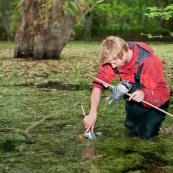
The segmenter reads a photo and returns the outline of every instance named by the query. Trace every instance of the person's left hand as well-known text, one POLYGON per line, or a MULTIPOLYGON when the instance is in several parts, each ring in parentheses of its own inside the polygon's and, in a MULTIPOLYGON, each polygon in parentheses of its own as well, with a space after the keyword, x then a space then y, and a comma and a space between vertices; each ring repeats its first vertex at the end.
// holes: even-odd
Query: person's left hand
POLYGON ((136 90, 136 91, 131 94, 130 93, 129 101, 132 100, 138 102, 144 101, 143 100, 145 95, 143 91, 141 90, 136 90))

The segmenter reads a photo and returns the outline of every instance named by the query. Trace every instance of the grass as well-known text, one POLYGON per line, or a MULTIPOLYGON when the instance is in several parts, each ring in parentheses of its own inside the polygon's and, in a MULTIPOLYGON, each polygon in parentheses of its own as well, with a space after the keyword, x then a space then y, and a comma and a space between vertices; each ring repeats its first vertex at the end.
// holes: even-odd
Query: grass
MULTIPOLYGON (((125 131, 123 126, 125 113, 124 106, 124 100, 122 100, 113 107, 108 107, 105 103, 105 97, 110 93, 106 90, 103 94, 98 113, 98 117, 95 129, 96 132, 103 132, 102 136, 96 140, 83 140, 79 139, 79 135, 83 134, 84 130, 82 123, 83 117, 81 107, 82 104, 87 114, 89 110, 89 98, 92 87, 92 79, 86 77, 86 74, 95 75, 98 65, 98 52, 100 43, 96 42, 71 42, 63 49, 61 60, 47 60, 17 59, 13 59, 14 43, 8 43, 0 42, 0 106, 1 112, 0 127, 17 128, 23 130, 49 115, 55 114, 28 132, 34 137, 35 144, 30 144, 24 136, 15 131, 0 131, 0 172, 5 173, 17 173, 21 172, 30 173, 41 173, 45 172, 54 173, 93 173, 132 172, 171 172, 173 168, 173 137, 167 136, 150 140, 142 140, 136 137, 130 137, 125 131)), ((162 58, 165 69, 165 76, 169 86, 173 92, 172 72, 173 74, 172 44, 157 43, 149 43, 154 49, 158 56, 162 58)), ((167 127, 173 123, 173 119, 167 116, 162 126, 167 127)), ((171 103, 169 113, 173 112, 173 99, 171 94, 171 103)))

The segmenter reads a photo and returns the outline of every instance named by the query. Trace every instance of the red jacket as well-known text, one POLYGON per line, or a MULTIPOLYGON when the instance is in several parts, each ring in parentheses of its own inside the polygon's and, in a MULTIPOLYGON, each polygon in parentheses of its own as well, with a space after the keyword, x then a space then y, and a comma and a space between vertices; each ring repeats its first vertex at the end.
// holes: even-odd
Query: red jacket
MULTIPOLYGON (((129 48, 133 50, 133 54, 132 58, 129 63, 121 67, 118 67, 117 70, 119 71, 121 80, 127 80, 132 83, 135 83, 134 74, 135 73, 137 73, 138 68, 142 63, 143 65, 142 71, 140 77, 140 83, 146 88, 140 89, 144 92, 145 96, 144 100, 158 107, 159 107, 164 104, 167 100, 169 100, 170 95, 170 91, 166 83, 163 72, 163 68, 161 60, 157 57, 158 56, 153 55, 153 51, 151 47, 150 48, 147 44, 140 42, 135 43, 129 44, 129 48)), ((112 80, 118 77, 118 74, 115 73, 111 65, 109 64, 105 64, 98 67, 98 71, 96 77, 110 84, 112 80)), ((103 85, 99 83, 96 81, 93 82, 93 87, 95 87, 100 88, 103 92, 104 88, 103 85)), ((146 107, 150 107, 144 104, 142 104, 146 107)))

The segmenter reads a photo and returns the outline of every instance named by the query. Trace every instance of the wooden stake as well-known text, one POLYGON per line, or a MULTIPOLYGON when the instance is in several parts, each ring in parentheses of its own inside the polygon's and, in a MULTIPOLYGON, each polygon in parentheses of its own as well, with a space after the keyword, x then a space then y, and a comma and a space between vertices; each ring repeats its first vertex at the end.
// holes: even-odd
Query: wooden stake
MULTIPOLYGON (((89 132, 88 133, 92 135, 92 138, 89 139, 91 139, 95 138, 95 136, 89 129, 89 132)), ((84 117, 86 116, 86 114, 82 105, 81 106, 84 117)))
POLYGON ((86 116, 86 114, 82 105, 81 106, 84 117, 86 116))

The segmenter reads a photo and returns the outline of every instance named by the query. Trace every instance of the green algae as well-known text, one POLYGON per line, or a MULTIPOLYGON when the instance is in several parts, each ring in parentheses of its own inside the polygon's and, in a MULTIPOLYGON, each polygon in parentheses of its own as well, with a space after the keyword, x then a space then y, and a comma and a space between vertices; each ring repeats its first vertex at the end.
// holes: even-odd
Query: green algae
MULTIPOLYGON (((18 128, 24 130, 31 125, 48 115, 53 114, 57 115, 46 120, 41 124, 37 126, 29 132, 35 140, 35 144, 30 144, 24 136, 15 131, 0 131, 0 172, 7 173, 18 173, 22 172, 29 173, 41 173, 45 172, 52 173, 117 173, 125 172, 134 173, 152 173, 172 172, 173 168, 173 137, 168 135, 148 140, 142 140, 126 131, 124 127, 124 119, 125 115, 124 104, 124 99, 110 107, 106 104, 105 99, 110 90, 106 90, 103 94, 98 113, 98 117, 94 132, 100 132, 103 134, 95 140, 87 140, 89 139, 78 140, 78 136, 84 133, 84 128, 82 123, 83 117, 81 106, 82 104, 87 114, 89 110, 89 99, 91 90, 92 80, 85 75, 88 74, 95 75, 98 64, 97 55, 99 47, 99 43, 77 43, 70 43, 65 49, 62 55, 62 59, 58 61, 54 60, 37 61, 33 60, 14 59, 10 57, 0 57, 0 70, 1 74, 0 95, 0 104, 1 112, 0 127, 5 127, 18 128)), ((164 63, 166 70, 166 74, 171 89, 173 80, 169 74, 173 72, 171 67, 173 62, 165 56, 164 63)), ((169 47, 160 44, 158 45, 153 45, 158 51, 161 54, 168 51, 169 47)), ((173 119, 167 115, 162 127, 167 127, 173 123, 173 119)), ((172 99, 172 94, 169 112, 173 112, 172 99)), ((168 57, 172 58, 172 53, 168 53, 168 57)), ((119 82, 116 79, 115 83, 119 82)))

